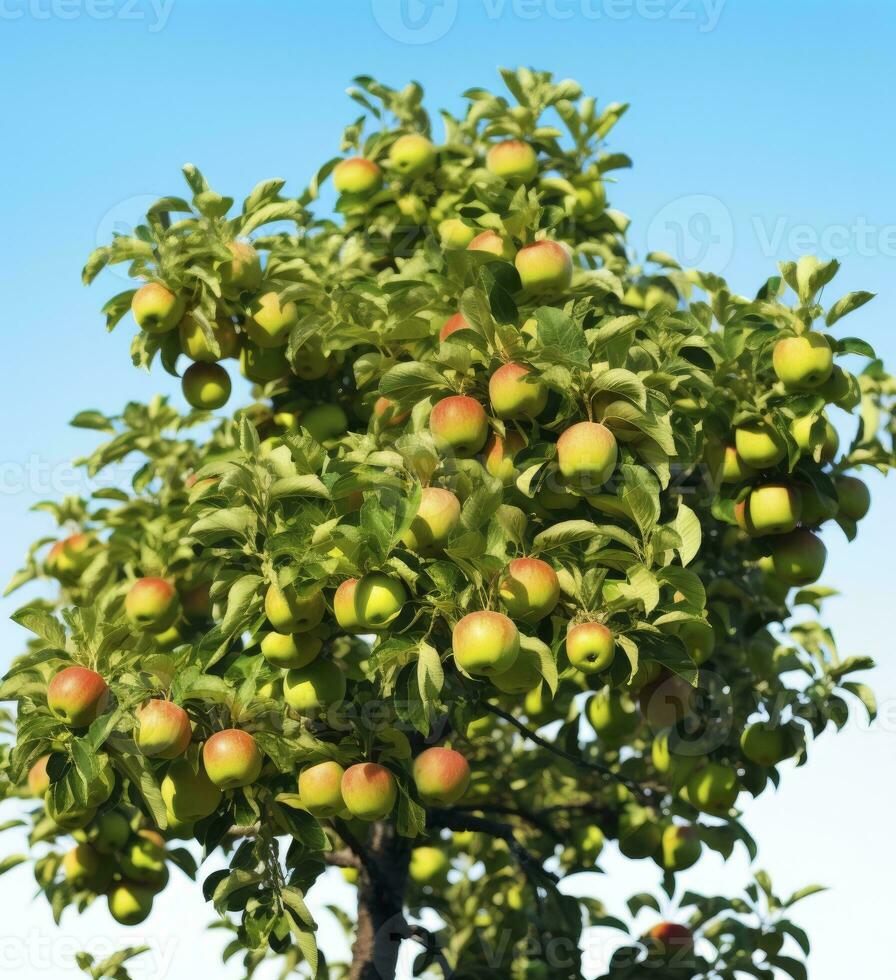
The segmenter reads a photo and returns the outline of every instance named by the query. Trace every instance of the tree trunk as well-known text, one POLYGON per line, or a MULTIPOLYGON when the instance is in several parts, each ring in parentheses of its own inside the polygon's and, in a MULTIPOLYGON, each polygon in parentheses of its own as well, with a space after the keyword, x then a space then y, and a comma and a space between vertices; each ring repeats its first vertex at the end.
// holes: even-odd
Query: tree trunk
POLYGON ((367 864, 362 863, 358 881, 358 912, 350 980, 394 980, 400 944, 407 934, 403 908, 410 855, 409 843, 397 835, 393 825, 381 821, 372 827, 367 846, 367 864))

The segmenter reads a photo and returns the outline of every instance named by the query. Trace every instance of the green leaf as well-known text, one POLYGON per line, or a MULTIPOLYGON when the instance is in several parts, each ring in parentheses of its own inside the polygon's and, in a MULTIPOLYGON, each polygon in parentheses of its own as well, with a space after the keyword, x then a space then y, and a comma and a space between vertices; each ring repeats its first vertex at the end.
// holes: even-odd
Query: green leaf
POLYGON ((876 296, 875 294, 867 291, 855 291, 847 294, 836 302, 830 309, 826 317, 826 325, 831 326, 840 319, 864 305, 876 296))

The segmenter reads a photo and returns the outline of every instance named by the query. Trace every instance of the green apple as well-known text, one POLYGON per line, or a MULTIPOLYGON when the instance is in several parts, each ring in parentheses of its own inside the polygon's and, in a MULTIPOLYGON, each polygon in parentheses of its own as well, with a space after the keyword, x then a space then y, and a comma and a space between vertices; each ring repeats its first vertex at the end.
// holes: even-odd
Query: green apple
POLYGON ((621 741, 631 735, 638 727, 640 720, 637 707, 627 694, 617 692, 608 687, 596 693, 588 702, 586 712, 589 721, 598 736, 609 742, 621 741))
POLYGON ((785 733, 782 729, 773 727, 758 722, 750 725, 742 732, 740 743, 744 756, 749 760, 757 764, 767 767, 776 765, 788 756, 788 746, 785 733))
POLYGON ((786 535, 777 536, 774 540, 772 547, 773 570, 778 579, 790 586, 804 586, 814 583, 822 575, 827 555, 827 551, 822 541, 811 530, 799 528, 786 535))
POLYGON ((694 711, 694 688, 688 681, 676 674, 664 671, 656 680, 644 686, 639 693, 639 704, 643 715, 653 730, 671 728, 694 711))
POLYGON ((548 389, 532 370, 518 363, 510 362, 505 364, 493 373, 489 381, 489 395, 494 415, 501 419, 534 419, 544 410, 548 399, 548 389))
POLYGON ((144 839, 135 840, 121 855, 119 860, 121 873, 127 880, 151 888, 157 892, 163 889, 168 884, 169 874, 166 863, 166 853, 163 839, 160 836, 158 840, 144 839))
POLYGON ((284 302, 276 291, 269 291, 256 297, 249 305, 243 327, 250 340, 261 348, 280 348, 286 345, 289 335, 299 318, 299 312, 295 303, 290 300, 284 302))
POLYGON ((333 170, 334 187, 341 194, 369 195, 377 192, 382 187, 383 177, 380 167, 374 162, 363 157, 353 157, 340 161, 333 170))
POLYGON ((393 622, 400 614, 404 605, 408 600, 407 590, 400 580, 381 572, 372 572, 363 576, 357 583, 354 589, 354 604, 356 613, 361 624, 369 631, 379 631, 393 622))
POLYGON ((225 296, 235 298, 244 292, 254 292, 261 286, 262 272, 260 256, 254 247, 249 242, 232 241, 226 246, 231 256, 229 260, 222 263, 218 270, 222 289, 225 296))
POLYGON ((727 814, 734 805, 741 789, 736 770, 727 765, 711 762, 703 768, 692 774, 687 784, 687 799, 694 806, 708 813, 719 816, 727 814))
POLYGON ((221 800, 221 791, 210 779, 200 758, 197 772, 188 760, 181 758, 172 762, 161 783, 161 795, 166 808, 180 820, 193 821, 209 817, 218 807, 221 800))
POLYGON ((833 461, 839 449, 839 436, 836 430, 827 418, 822 414, 820 422, 818 416, 812 415, 795 418, 790 426, 790 431, 801 452, 806 455, 817 456, 822 463, 828 463, 833 461))
POLYGON ((336 590, 333 601, 334 614, 339 625, 342 629, 352 634, 360 634, 365 632, 365 628, 360 618, 356 605, 356 590, 359 579, 351 578, 342 582, 336 590))
POLYGON ((662 846, 663 836, 663 829, 650 812, 642 808, 631 808, 623 811, 620 817, 618 832, 618 846, 621 853, 628 858, 638 860, 648 858, 658 854, 662 846))
POLYGON ((158 699, 152 699, 137 712, 137 731, 136 742, 139 749, 145 756, 172 759, 184 754, 192 739, 192 727, 189 717, 184 709, 170 701, 158 699))
POLYGON ((118 923, 127 926, 134 926, 143 922, 150 914, 155 893, 152 889, 135 883, 123 881, 114 886, 108 893, 108 906, 110 914, 118 923))
POLYGON ((422 555, 432 555, 441 552, 460 521, 461 507, 460 502, 456 495, 448 490, 436 487, 427 487, 422 490, 420 502, 417 513, 408 530, 402 535, 401 540, 406 547, 422 555))
POLYGON ((266 593, 265 600, 265 612, 269 621, 276 631, 283 633, 302 633, 310 631, 320 624, 326 611, 326 605, 322 592, 318 590, 307 594, 301 594, 291 585, 282 590, 277 585, 270 585, 266 593))
POLYGON ((786 447, 783 439, 772 425, 760 420, 738 426, 735 432, 735 441, 736 451, 747 466, 757 470, 767 469, 780 463, 786 457, 786 447))
POLYGON ((212 328, 212 333, 220 351, 219 355, 214 352, 204 330, 197 319, 191 313, 186 313, 180 322, 179 329, 181 348, 184 354, 194 361, 209 363, 236 356, 240 349, 239 338, 232 320, 222 316, 217 320, 212 328))
POLYGON ((839 514, 853 521, 860 521, 866 516, 870 508, 871 500, 869 489, 863 481, 856 477, 846 475, 842 475, 835 478, 835 485, 839 507, 839 514))
POLYGON ((825 383, 830 378, 833 368, 833 351, 826 337, 820 333, 809 331, 803 335, 782 339, 775 344, 773 352, 773 366, 776 374, 787 388, 799 391, 814 389, 825 383))
POLYGON ((441 881, 445 878, 450 867, 450 862, 447 855, 443 849, 434 847, 426 846, 422 847, 415 847, 411 855, 409 874, 412 881, 419 885, 429 885, 441 881))
POLYGON ((232 385, 228 373, 220 364, 201 362, 192 363, 186 370, 182 378, 182 388, 184 396, 189 405, 198 410, 210 411, 223 407, 231 397, 232 385))
POLYGON ((450 218, 441 221, 438 227, 439 235, 442 246, 447 250, 459 250, 466 249, 477 233, 475 229, 468 225, 460 218, 450 218))
POLYGON ((551 614, 559 602, 560 588, 557 572, 546 562, 536 558, 517 558, 510 561, 499 585, 499 595, 510 617, 528 622, 536 622, 551 614))
POLYGON ((575 424, 564 430, 557 441, 557 460, 560 472, 564 478, 577 486, 587 489, 596 490, 605 485, 612 475, 617 463, 618 451, 616 440, 611 431, 601 423, 584 421, 575 424))
POLYGON ((353 816, 360 820, 369 821, 382 820, 393 811, 397 798, 398 790, 395 778, 387 768, 375 763, 359 763, 348 768, 342 777, 341 790, 346 807, 353 816))
POLYGON ((120 812, 110 810, 98 816, 88 830, 87 839, 97 852, 104 855, 112 854, 122 849, 129 839, 131 832, 131 827, 126 817, 120 812))
POLYGON ((134 626, 143 631, 155 634, 168 629, 174 622, 180 611, 179 597, 175 588, 168 580, 157 577, 145 577, 136 581, 130 588, 125 599, 125 612, 128 619, 134 626))
POLYGON ((725 446, 722 453, 722 457, 717 470, 719 482, 723 484, 737 484, 750 479, 755 475, 755 470, 744 462, 738 453, 735 446, 725 446))
POLYGON ((66 853, 62 861, 62 866, 66 882, 78 888, 85 888, 96 890, 95 885, 101 880, 104 864, 101 855, 87 843, 80 843, 66 853))
POLYGON ((76 533, 54 544, 48 553, 45 563, 47 572, 63 581, 76 580, 89 564, 92 558, 92 551, 95 541, 91 536, 83 533, 76 533))
POLYGON ((433 169, 437 160, 437 153, 436 149, 430 140, 421 134, 408 134, 400 137, 390 146, 389 157, 390 166, 396 171, 407 176, 417 176, 427 173, 433 169))
POLYGON ((677 784, 684 784, 696 769, 706 764, 707 760, 703 756, 690 754, 691 750, 686 742, 672 730, 665 730, 659 732, 653 739, 651 747, 651 760, 657 772, 668 777, 677 784))
POLYGON ((169 332, 177 326, 184 312, 184 302, 166 287, 159 283, 150 282, 137 289, 133 296, 131 306, 134 317, 140 327, 148 333, 157 335, 169 332))
POLYGON ((312 630, 304 633, 294 634, 267 633, 263 638, 260 645, 261 653, 269 663, 278 668, 293 669, 304 667, 311 663, 319 654, 323 645, 323 634, 318 630, 312 630))
POLYGON ((314 816, 320 818, 330 818, 342 812, 345 808, 345 802, 342 796, 341 785, 344 769, 337 761, 328 760, 311 766, 301 771, 298 781, 298 790, 303 806, 314 816))
POLYGON ((452 637, 452 647, 456 663, 463 671, 473 676, 494 676, 510 669, 520 652, 519 633, 514 623, 504 614, 492 611, 475 611, 464 616, 454 627, 452 637))
POLYGON ((456 395, 441 399, 433 408, 430 416, 429 427, 436 445, 441 452, 455 455, 461 458, 468 458, 477 454, 484 446, 488 433, 488 421, 485 411, 480 403, 470 396, 456 395))
POLYGON ((427 805, 438 806, 451 806, 462 798, 468 789, 471 777, 469 764, 462 754, 450 748, 437 746, 424 750, 413 762, 413 778, 421 800, 427 805))
POLYGON ((468 251, 490 254, 507 261, 512 261, 516 253, 514 246, 509 238, 492 230, 487 230, 478 234, 472 239, 467 247, 468 251))
POLYGON ((532 146, 522 140, 507 140, 491 146, 486 155, 486 167, 493 174, 513 183, 530 181, 538 174, 538 162, 536 153, 532 146))
POLYGON ((662 838, 662 865, 665 870, 671 872, 681 872, 695 865, 701 856, 702 846, 697 830, 693 826, 670 825, 664 830, 662 838))
POLYGON ((73 665, 63 669, 54 675, 47 688, 47 704, 52 714, 69 726, 77 728, 89 726, 107 707, 109 700, 109 688, 103 678, 94 671, 77 665, 73 665))
POLYGON ((762 535, 777 535, 792 532, 801 519, 802 511, 801 494, 795 486, 783 483, 771 483, 753 488, 746 500, 746 511, 745 516, 747 528, 751 534, 762 535))
POLYGON ((332 366, 330 357, 318 346, 308 343, 298 349, 293 358, 292 370, 300 379, 308 381, 318 380, 326 376, 332 366))
POLYGON ((570 625, 566 634, 566 651, 568 660, 573 667, 585 674, 596 674, 606 670, 611 666, 615 657, 615 639, 611 630, 601 623, 590 621, 570 625))
POLYGON ((541 661, 536 651, 528 648, 521 648, 513 663, 506 670, 490 676, 492 684, 502 692, 508 694, 526 694, 540 687, 543 679, 541 661))
POLYGON ((860 399, 858 391, 854 390, 850 375, 839 366, 834 365, 830 378, 815 390, 823 397, 826 403, 834 405, 846 409, 854 408, 860 399))
POLYGON ((521 248, 515 257, 514 262, 524 290, 528 293, 536 295, 561 292, 568 289, 572 281, 573 265, 571 254, 565 246, 557 242, 546 240, 541 240, 521 248))
POLYGON ((484 465, 487 472, 492 476, 501 480, 505 487, 513 484, 518 473, 514 461, 516 456, 527 444, 524 436, 515 429, 508 429, 505 436, 501 436, 496 433, 490 435, 484 449, 484 465))
POLYGON ((258 384, 264 384, 281 379, 290 373, 291 368, 283 348, 266 348, 244 341, 240 354, 240 366, 242 374, 249 380, 258 384))
POLYGON ((254 737, 250 734, 241 730, 232 728, 216 732, 206 741, 203 750, 203 761, 209 778, 219 789, 229 790, 250 785, 257 780, 262 768, 263 760, 262 754, 254 737))
POLYGON ((311 408, 303 414, 300 420, 301 426, 308 431, 317 442, 324 443, 344 435, 348 428, 349 422, 345 412, 339 404, 320 404, 311 408))
POLYGON ((801 498, 802 509, 801 524, 807 527, 814 528, 837 516, 838 508, 837 501, 826 495, 822 495, 812 484, 800 482, 797 485, 801 498))
POLYGON ((711 625, 707 622, 685 622, 678 628, 678 635, 685 644, 692 659, 697 666, 701 665, 711 657, 715 647, 715 633, 711 625))
POLYGON ((85 828, 94 820, 97 810, 97 806, 90 806, 82 808, 72 808, 61 813, 54 804, 52 791, 48 791, 44 798, 44 806, 48 817, 61 829, 69 832, 85 828))
POLYGON ((333 705, 341 703, 345 699, 346 685, 345 677, 338 665, 330 661, 317 659, 305 667, 288 671, 283 682, 283 696, 287 704, 299 713, 309 715, 324 712, 333 705))

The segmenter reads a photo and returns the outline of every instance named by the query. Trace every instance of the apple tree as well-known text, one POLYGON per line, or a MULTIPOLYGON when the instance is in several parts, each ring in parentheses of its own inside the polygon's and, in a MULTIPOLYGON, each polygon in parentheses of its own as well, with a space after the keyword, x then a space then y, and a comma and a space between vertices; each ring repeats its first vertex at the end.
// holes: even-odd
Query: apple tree
MULTIPOLYGON (((867 343, 845 333, 841 322, 872 295, 830 295, 838 264, 809 257, 785 263, 750 296, 656 252, 637 264, 626 242, 628 219, 607 202, 628 157, 607 147, 625 104, 600 106, 573 82, 522 69, 502 73, 508 96, 470 88, 462 117, 444 111, 437 143, 417 84, 396 91, 364 76, 349 93, 364 111, 300 197, 286 197, 282 179, 260 182, 239 207, 188 165, 186 195, 159 199, 132 235, 118 236, 87 259, 85 283, 124 262, 135 285, 105 302, 108 329, 134 314, 133 364, 181 376, 187 415, 161 397, 113 415, 89 409, 72 420, 103 440, 83 464, 85 475, 129 474, 95 493, 39 504, 61 529, 36 543, 10 588, 49 579, 53 598, 31 600, 13 618, 32 635, 3 681, 2 698, 16 703, 3 755, 3 795, 32 801, 23 811, 30 849, 1 868, 27 861, 56 916, 102 899, 120 924, 142 923, 175 867, 193 878, 213 851, 220 867, 202 874, 202 892, 233 934, 225 956, 242 956, 247 977, 274 956, 287 976, 394 978, 401 943, 413 943, 415 976, 579 978, 585 929, 622 929, 607 977, 804 977, 808 941, 789 909, 814 888, 779 898, 764 871, 733 898, 682 891, 676 878, 708 852, 756 851, 740 807, 778 782, 781 762, 806 762, 813 738, 842 727, 858 705, 874 715, 874 694, 855 676, 873 663, 841 655, 818 615, 827 596, 824 538, 855 535, 871 501, 858 472, 893 466, 893 383, 867 343), (608 840, 628 859, 657 865, 659 893, 633 895, 626 911, 605 908, 597 877, 583 896, 561 886, 568 875, 595 870, 608 840), (351 963, 325 962, 305 895, 334 865, 358 891, 356 916, 332 908, 352 940, 351 963), (251 381, 252 402, 234 405, 233 370, 251 381), (339 196, 331 213, 314 205, 328 182, 339 196)), ((123 958, 101 965, 83 960, 91 975, 126 976, 123 958)))

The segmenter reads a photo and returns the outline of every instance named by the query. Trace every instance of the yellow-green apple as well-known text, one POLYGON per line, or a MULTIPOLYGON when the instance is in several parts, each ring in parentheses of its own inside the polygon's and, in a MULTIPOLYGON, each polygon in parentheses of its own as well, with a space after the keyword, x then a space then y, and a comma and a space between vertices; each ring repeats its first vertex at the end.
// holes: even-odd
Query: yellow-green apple
POLYGON ((412 881, 419 885, 427 885, 444 879, 450 867, 450 862, 447 855, 443 849, 429 846, 413 848, 409 868, 409 874, 412 881))
POLYGON ((231 397, 232 385, 228 372, 218 363, 194 362, 186 370, 182 378, 182 388, 184 396, 189 405, 198 410, 211 411, 223 407, 231 397))
POLYGON ((560 586, 556 572, 547 562, 536 558, 516 558, 511 560, 499 584, 499 595, 505 606, 510 617, 528 622, 537 622, 550 614, 558 604, 560 596, 560 586))
POLYGON ((240 349, 239 338, 232 320, 223 316, 218 318, 212 328, 212 333, 220 351, 219 355, 214 352, 200 323, 191 313, 186 313, 180 322, 179 329, 180 342, 183 353, 194 361, 201 362, 212 362, 237 356, 240 349))
POLYGON ((413 778, 420 797, 425 804, 435 806, 450 806, 462 798, 468 789, 470 781, 470 768, 468 762, 461 753, 449 748, 437 746, 424 750, 413 762, 413 778))
POLYGON ((757 535, 775 535, 784 534, 794 530, 800 520, 802 513, 801 493, 794 485, 782 483, 769 483, 753 489, 745 500, 744 520, 749 533, 757 535))
POLYGON ((520 652, 519 632, 513 621, 503 614, 492 611, 476 611, 465 615, 454 627, 452 637, 452 647, 457 665, 468 674, 492 677, 510 669, 520 652))
POLYGON ((583 421, 572 425, 563 431, 557 441, 557 463, 562 476, 572 484, 597 490, 609 480, 616 466, 618 455, 616 439, 608 428, 597 422, 583 421))
POLYGON ((828 380, 815 390, 823 397, 826 403, 849 409, 859 401, 858 391, 854 391, 849 375, 840 367, 835 365, 828 380))
POLYGON ((638 695, 641 712, 653 730, 671 728, 694 710, 694 689, 690 683, 676 673, 664 672, 659 678, 643 687, 638 695))
POLYGON ((27 778, 27 784, 30 795, 34 797, 42 797, 50 787, 50 778, 47 769, 47 765, 51 756, 47 754, 42 756, 33 764, 29 770, 27 778))
POLYGON ((626 857, 637 860, 648 858, 658 854, 662 846, 663 829, 652 814, 641 808, 632 808, 623 811, 620 817, 618 832, 618 846, 621 853, 626 857))
POLYGON ((833 367, 833 351, 826 337, 820 333, 809 331, 803 335, 782 339, 775 344, 773 352, 773 366, 776 374, 786 387, 795 390, 810 390, 822 385, 830 378, 833 367))
POLYGON ((130 588, 125 599, 125 612, 129 621, 140 630, 152 633, 158 633, 169 628, 177 617, 180 610, 178 594, 173 584, 165 579, 159 577, 149 576, 137 580, 130 588))
POLYGON ((809 529, 799 528, 786 535, 775 537, 772 547, 773 570, 778 579, 790 586, 804 586, 814 583, 822 575, 828 551, 821 540, 809 529))
POLYGON ((163 835, 165 840, 181 840, 186 841, 195 837, 195 823, 191 820, 184 820, 174 815, 171 811, 166 808, 166 814, 167 826, 163 835))
POLYGON ((663 957, 669 959, 679 960, 682 955, 686 955, 693 951, 694 943, 693 933, 686 927, 675 923, 661 922, 652 928, 647 934, 647 938, 653 950, 663 957))
POLYGON ((525 437, 515 429, 509 429, 503 437, 494 432, 490 435, 484 449, 484 463, 486 471, 492 476, 501 480, 506 487, 513 483, 518 472, 514 463, 517 453, 527 445, 525 437))
POLYGON ((814 457, 817 453, 821 463, 828 463, 833 461, 839 449, 839 435, 837 431, 825 416, 821 416, 822 422, 818 423, 818 416, 809 415, 795 418, 790 426, 790 431, 801 452, 814 457))
POLYGON ((172 759, 184 754, 192 739, 192 728, 190 720, 184 709, 170 701, 158 699, 152 699, 137 712, 137 746, 145 756, 172 759))
POLYGON ((386 397, 379 397, 374 403, 372 411, 372 417, 379 421, 381 425, 388 427, 394 427, 402 424, 411 416, 409 411, 400 411, 394 401, 386 397))
POLYGON ((177 759, 172 762, 161 783, 161 795, 166 808, 181 820, 194 821, 207 817, 216 810, 221 800, 221 791, 210 779, 206 772, 204 764, 200 756, 197 772, 187 759, 177 759))
POLYGON ((673 732, 668 730, 659 732, 654 738, 651 747, 651 759, 655 768, 658 772, 679 784, 685 783, 696 769, 706 764, 707 760, 703 756, 692 754, 686 742, 680 740, 673 732))
POLYGON ((834 480, 839 506, 839 514, 851 520, 856 521, 862 520, 867 514, 870 508, 871 500, 870 493, 866 484, 858 478, 848 475, 841 475, 834 480))
POLYGON ((277 585, 270 585, 266 593, 265 600, 265 612, 269 621, 276 631, 283 633, 302 633, 310 631, 320 624, 326 611, 325 600, 320 590, 305 594, 300 594, 291 585, 282 590, 277 585))
POLYGON ((226 245, 231 258, 223 262, 218 269, 222 291, 226 296, 233 298, 244 292, 254 292, 260 287, 262 280, 261 260, 257 251, 249 242, 232 241, 226 245))
POLYGON ((594 674, 608 669, 613 662, 615 655, 615 639, 611 630, 601 623, 590 621, 570 625, 566 634, 566 651, 568 660, 573 667, 586 674, 594 674))
POLYGON ((473 456, 483 448, 488 434, 488 423, 486 414, 481 404, 472 397, 461 395, 445 397, 433 407, 430 417, 429 426, 437 448, 443 452, 449 452, 461 458, 468 458, 473 456))
POLYGON ((131 882, 123 881, 115 885, 109 892, 107 897, 109 913, 118 923, 127 926, 134 926, 143 922, 150 914, 155 893, 151 888, 131 882))
POLYGON ((475 229, 468 225, 461 218, 449 218, 440 222, 438 228, 441 244, 446 250, 461 250, 466 248, 474 238, 476 233, 475 229))
POLYGON ((431 555, 442 551, 450 536, 459 523, 461 510, 460 502, 455 494, 448 490, 436 487, 427 487, 422 490, 420 502, 417 513, 408 530, 400 538, 407 548, 422 555, 431 555))
POLYGON ((489 381, 489 396, 495 416, 501 419, 534 419, 545 409, 548 397, 548 390, 535 372, 520 363, 508 362, 494 372, 489 381))
POLYGON ((604 849, 605 843, 605 835, 599 826, 592 825, 574 831, 574 845, 577 851, 591 861, 595 861, 604 849))
POLYGON ((48 572, 62 580, 77 578, 84 571, 91 559, 91 551, 94 541, 89 535, 82 533, 76 533, 54 544, 48 553, 45 564, 48 572))
POLYGON ((491 681, 496 688, 504 693, 522 695, 538 689, 541 685, 543 677, 540 657, 535 650, 528 648, 521 648, 519 654, 508 669, 490 677, 491 681))
POLYGON ((399 173, 410 176, 419 176, 432 170, 436 163, 437 157, 436 149, 430 140, 421 134, 408 134, 400 137, 390 146, 389 157, 390 166, 399 173))
POLYGON ((157 840, 143 838, 136 840, 125 849, 119 860, 121 874, 128 880, 151 888, 157 892, 163 889, 168 881, 169 875, 166 863, 166 855, 164 839, 159 836, 157 840))
POLYGON ((461 330, 472 329, 471 326, 461 312, 457 312, 446 319, 439 331, 439 338, 440 342, 444 342, 449 339, 451 335, 461 330))
POLYGON ((350 867, 346 868, 341 868, 340 873, 347 884, 356 886, 359 879, 359 869, 354 867, 350 867))
POLYGON ((382 187, 382 170, 375 162, 363 157, 353 157, 340 161, 333 170, 334 187, 341 194, 349 194, 368 195, 376 192, 382 187))
POLYGON ((290 364, 286 357, 284 349, 280 348, 263 348, 244 340, 240 355, 240 368, 243 375, 249 380, 259 384, 263 384, 280 379, 290 373, 290 364))
POLYGON ((358 578, 351 578, 342 582, 335 592, 333 603, 334 614, 339 625, 343 630, 353 634, 359 634, 364 632, 365 628, 360 619, 356 606, 355 594, 358 582, 358 578))
POLYGON ((814 528, 837 516, 838 508, 837 501, 819 492, 816 487, 806 482, 800 482, 796 484, 799 490, 801 498, 801 524, 807 527, 814 528))
POLYGON ((111 810, 99 815, 89 829, 87 836, 89 842, 97 852, 107 855, 121 850, 127 842, 131 833, 131 827, 126 817, 120 812, 111 810))
POLYGON ((538 172, 538 162, 536 153, 532 146, 521 140, 506 140, 492 146, 486 154, 486 167, 493 174, 512 182, 527 182, 532 180, 538 172))
POLYGON ((701 665, 711 657, 715 647, 715 633, 712 626, 707 622, 692 622, 682 623, 678 630, 678 635, 685 644, 689 654, 696 665, 701 665))
POLYGON ((757 764, 768 767, 776 765, 784 759, 788 753, 787 741, 784 730, 758 722, 750 725, 742 732, 740 743, 744 756, 749 760, 757 764))
POLYGON ((694 806, 708 813, 720 816, 728 813, 735 803, 741 788, 736 770, 727 765, 711 762, 708 765, 692 774, 687 783, 687 799, 694 806))
POLYGON ((399 615, 408 597, 406 588, 400 580, 381 572, 370 572, 363 576, 357 583, 354 589, 354 608, 361 623, 367 630, 378 631, 392 623, 399 615))
POLYGON ((345 696, 346 686, 345 676, 335 662, 317 659, 305 667, 288 671, 283 682, 283 696, 287 704, 299 713, 310 715, 325 711, 331 706, 342 702, 345 696))
POLYGON ((248 307, 248 315, 243 324, 243 328, 252 342, 263 348, 279 348, 286 344, 290 332, 298 321, 299 314, 296 304, 290 300, 284 302, 276 291, 268 291, 255 298, 248 307))
POLYGON ((66 853, 63 858, 62 865, 66 881, 74 886, 90 888, 101 876, 103 865, 102 857, 93 847, 85 843, 80 843, 66 853))
POLYGON ((48 818, 54 822, 59 828, 70 832, 85 828, 94 820, 98 807, 92 806, 81 808, 71 808, 65 811, 59 811, 54 802, 54 795, 52 791, 48 791, 44 798, 44 805, 48 818))
POLYGON ((228 790, 250 785, 256 781, 261 771, 263 762, 262 754, 254 737, 250 734, 238 729, 232 728, 216 732, 206 741, 203 750, 203 761, 209 778, 219 789, 228 790))
POLYGON ((317 657, 323 645, 323 637, 320 631, 314 630, 297 634, 283 634, 272 632, 265 635, 260 644, 261 653, 269 663, 276 667, 287 669, 294 669, 307 666, 317 657))
POLYGON ((311 344, 306 344, 295 352, 292 364, 293 371, 300 379, 308 381, 313 380, 318 380, 326 376, 332 365, 331 360, 319 347, 311 344))
POLYGON ((141 328, 150 334, 164 334, 176 327, 184 312, 184 302, 176 295, 160 283, 150 282, 138 288, 132 299, 131 308, 136 321, 141 328))
POLYGON ((637 707, 627 694, 614 691, 610 688, 605 688, 593 696, 588 702, 586 712, 589 721, 597 735, 609 742, 621 740, 630 735, 637 729, 640 719, 637 707))
POLYGON ((353 816, 364 821, 374 821, 383 819, 391 813, 395 805, 398 791, 396 780, 390 770, 378 764, 367 762, 353 765, 346 770, 342 778, 341 787, 342 794, 346 807, 353 816))
POLYGON ((686 870, 696 864, 700 857, 702 848, 701 842, 697 830, 692 826, 670 825, 663 831, 662 842, 662 865, 665 870, 671 872, 678 872, 686 870))
POLYGON ((735 444, 737 452, 745 464, 754 469, 762 470, 776 465, 783 460, 786 454, 786 447, 783 439, 770 423, 760 420, 737 426, 735 433, 735 444))
POLYGON ((109 688, 103 678, 94 671, 77 665, 73 665, 62 670, 54 675, 47 688, 47 703, 52 714, 70 726, 78 728, 88 726, 105 710, 109 700, 109 688))
POLYGON ((486 230, 476 235, 470 242, 466 249, 475 252, 488 253, 507 261, 512 261, 516 253, 512 241, 508 238, 492 230, 486 230))
POLYGON ((342 812, 345 808, 345 802, 342 796, 341 784, 345 769, 337 762, 330 760, 304 768, 298 777, 298 789, 302 804, 313 816, 320 818, 330 818, 342 812))
POLYGON ((348 428, 348 419, 345 412, 339 404, 320 404, 311 408, 303 414, 300 420, 300 425, 309 432, 315 440, 321 443, 337 438, 345 433, 348 428))
POLYGON ((515 257, 514 262, 524 290, 531 294, 538 294, 560 292, 569 288, 572 279, 573 265, 569 250, 560 243, 548 240, 541 240, 521 248, 515 257))
POLYGON ((735 446, 724 446, 721 462, 718 470, 719 480, 722 484, 736 484, 752 478, 755 474, 754 470, 745 463, 738 453, 735 446))

